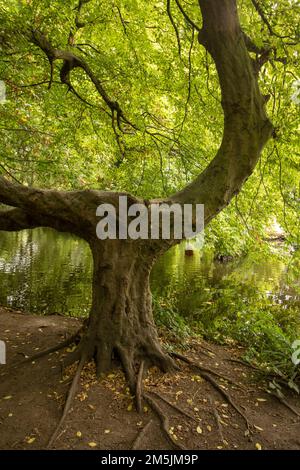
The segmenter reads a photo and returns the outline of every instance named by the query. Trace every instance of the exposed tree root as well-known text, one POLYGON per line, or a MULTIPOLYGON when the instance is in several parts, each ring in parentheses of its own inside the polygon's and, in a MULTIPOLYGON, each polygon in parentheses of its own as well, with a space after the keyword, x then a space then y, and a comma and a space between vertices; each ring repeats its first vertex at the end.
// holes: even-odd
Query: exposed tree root
POLYGON ((247 417, 233 401, 229 393, 227 392, 221 387, 219 385, 215 380, 206 373, 202 372, 201 374, 203 378, 209 382, 228 402, 235 410, 244 420, 246 424, 248 429, 250 430, 250 424, 247 417))
POLYGON ((44 357, 50 354, 60 350, 68 346, 74 342, 78 337, 78 336, 82 330, 82 328, 80 328, 76 333, 69 338, 62 342, 57 345, 51 347, 46 350, 42 351, 39 352, 29 357, 27 357, 23 360, 14 364, 10 365, 8 369, 8 372, 18 367, 44 357))
POLYGON ((198 422, 197 418, 187 412, 177 405, 167 400, 167 399, 157 392, 155 392, 151 391, 150 393, 156 396, 172 408, 178 412, 186 417, 195 421, 198 422))
POLYGON ((173 356, 190 365, 190 366, 198 369, 201 377, 210 383, 227 401, 234 409, 244 420, 247 426, 247 429, 250 430, 250 424, 246 416, 240 409, 233 401, 229 393, 224 390, 216 381, 213 377, 210 376, 208 372, 204 371, 204 368, 202 368, 186 357, 180 354, 176 353, 172 353, 173 356))
MULTIPOLYGON (((158 398, 179 413, 189 419, 197 422, 197 418, 187 412, 158 393, 153 391, 143 391, 143 379, 146 363, 144 359, 140 362, 138 373, 137 374, 132 361, 127 356, 121 346, 118 350, 121 361, 131 392, 135 394, 135 400, 137 412, 140 413, 142 409, 142 400, 145 400, 160 420, 161 427, 172 447, 176 449, 185 450, 185 447, 179 443, 170 430, 169 419, 162 409, 157 401, 152 395, 158 398)), ((82 370, 87 360, 91 357, 82 341, 76 349, 65 358, 62 362, 62 366, 65 367, 79 361, 76 372, 69 389, 61 418, 48 443, 47 448, 51 448, 57 439, 69 412, 77 390, 82 370)), ((249 421, 245 415, 232 399, 229 393, 224 390, 216 381, 212 376, 213 375, 234 384, 239 387, 241 386, 235 383, 230 379, 213 370, 199 365, 180 353, 173 352, 169 356, 180 360, 199 371, 199 375, 218 391, 241 417, 244 419, 248 429, 250 429, 249 421)), ((78 332, 58 345, 50 348, 26 359, 17 365, 32 361, 64 348, 74 342, 82 329, 81 328, 78 332)), ((133 444, 133 449, 137 449, 142 438, 151 424, 150 420, 141 431, 137 437, 133 444)), ((213 413, 216 420, 219 434, 222 441, 224 441, 220 419, 217 411, 212 404, 213 413)), ((299 413, 288 404, 284 404, 299 417, 299 413)), ((97 364, 98 355, 95 359, 97 364)))
MULTIPOLYGON (((275 379, 284 386, 288 386, 285 380, 280 377, 275 373, 269 373, 258 367, 252 364, 242 360, 238 359, 231 358, 229 359, 225 359, 228 361, 240 364, 252 369, 257 372, 266 375, 265 379, 269 378, 273 378, 275 379)), ((299 417, 300 417, 300 413, 291 405, 283 398, 279 396, 275 393, 270 391, 271 390, 266 390, 269 394, 277 398, 282 404, 284 406, 289 409, 292 413, 299 417)))
POLYGON ((275 393, 269 391, 268 393, 273 396, 277 398, 283 406, 284 406, 288 409, 294 414, 299 417, 300 417, 300 413, 291 405, 283 398, 279 396, 275 393))
POLYGON ((87 355, 83 354, 79 363, 74 377, 68 393, 62 416, 57 426, 48 443, 47 448, 51 448, 54 443, 63 424, 70 410, 72 402, 76 393, 81 373, 87 359, 87 355))
POLYGON ((141 413, 142 407, 142 383, 144 371, 144 361, 142 360, 140 364, 137 380, 136 387, 135 399, 137 412, 140 413, 141 413))
POLYGON ((235 363, 240 364, 249 368, 253 369, 253 370, 261 372, 262 370, 258 367, 248 362, 244 361, 240 359, 230 358, 224 360, 235 363))
POLYGON ((82 353, 82 349, 81 345, 78 345, 76 349, 67 355, 67 356, 62 358, 60 362, 61 362, 61 366, 62 372, 62 374, 64 370, 71 365, 80 360, 82 353))
MULTIPOLYGON (((240 364, 252 369, 262 376, 262 378, 266 380, 270 379, 274 379, 280 384, 285 387, 287 387, 287 379, 283 379, 282 377, 277 374, 273 372, 269 372, 259 367, 245 361, 239 359, 229 358, 231 359, 226 359, 227 361, 240 364)), ((300 416, 300 415, 297 410, 296 410, 287 402, 282 398, 277 395, 276 393, 272 393, 270 390, 266 390, 268 393, 274 396, 285 406, 292 411, 295 415, 300 416)))
POLYGON ((136 394, 137 388, 137 380, 135 371, 133 365, 133 361, 130 360, 127 355, 125 350, 120 346, 118 346, 118 351, 123 369, 125 373, 125 376, 128 382, 129 388, 132 394, 136 394))
POLYGON ((200 344, 200 348, 205 351, 201 351, 201 353, 211 358, 212 356, 210 355, 215 355, 215 352, 210 348, 206 345, 200 344))
POLYGON ((212 412, 214 416, 215 420, 217 424, 217 427, 220 438, 222 442, 224 442, 224 438, 222 428, 222 426, 219 414, 210 396, 209 398, 212 409, 212 412))
POLYGON ((143 438, 146 434, 152 423, 152 422, 151 418, 146 425, 141 429, 133 443, 132 448, 132 450, 138 450, 143 438))
POLYGON ((231 379, 231 378, 227 377, 212 369, 205 367, 202 366, 194 362, 185 356, 181 354, 176 352, 172 352, 171 355, 176 358, 177 358, 186 363, 192 367, 200 371, 200 372, 209 373, 215 375, 215 376, 232 384, 241 389, 245 390, 245 387, 244 387, 231 379))
POLYGON ((170 432, 170 428, 168 416, 162 411, 160 407, 156 402, 148 393, 144 392, 143 395, 144 398, 158 417, 161 423, 161 427, 169 441, 173 447, 174 449, 185 450, 187 449, 183 446, 183 445, 176 441, 170 432))

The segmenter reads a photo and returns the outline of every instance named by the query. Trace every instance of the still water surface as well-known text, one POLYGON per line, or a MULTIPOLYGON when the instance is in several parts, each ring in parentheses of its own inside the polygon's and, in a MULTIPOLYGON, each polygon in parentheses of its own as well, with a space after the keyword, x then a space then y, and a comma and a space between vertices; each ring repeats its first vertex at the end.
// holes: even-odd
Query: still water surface
MULTIPOLYGON (((72 236, 58 233, 49 229, 38 229, 31 231, 25 231, 18 233, 10 233, 0 232, 0 304, 14 308, 41 314, 61 313, 77 316, 86 315, 89 309, 91 294, 91 278, 92 272, 91 257, 88 245, 72 236)), ((259 295, 268 297, 274 303, 280 303, 284 306, 292 303, 300 307, 300 292, 299 267, 291 257, 284 261, 273 257, 243 258, 227 263, 221 263, 213 260, 212 254, 205 251, 197 251, 191 258, 184 255, 184 246, 178 246, 168 252, 158 261, 153 270, 151 278, 152 291, 157 296, 172 295, 183 316, 200 315, 204 304, 210 304, 221 297, 232 303, 237 295, 247 303, 259 295)))

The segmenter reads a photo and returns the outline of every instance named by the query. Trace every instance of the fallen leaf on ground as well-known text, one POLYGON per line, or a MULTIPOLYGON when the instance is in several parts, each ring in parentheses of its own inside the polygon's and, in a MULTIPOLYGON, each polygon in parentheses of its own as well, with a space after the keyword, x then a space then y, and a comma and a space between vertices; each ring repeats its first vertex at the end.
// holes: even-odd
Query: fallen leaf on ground
POLYGON ((89 442, 88 445, 93 448, 94 447, 98 446, 97 445, 97 443, 93 442, 89 442))
POLYGON ((32 444, 36 439, 35 437, 28 437, 27 439, 26 437, 26 441, 28 444, 32 444))
POLYGON ((259 431, 263 431, 264 430, 260 427, 256 425, 254 425, 254 428, 259 431))

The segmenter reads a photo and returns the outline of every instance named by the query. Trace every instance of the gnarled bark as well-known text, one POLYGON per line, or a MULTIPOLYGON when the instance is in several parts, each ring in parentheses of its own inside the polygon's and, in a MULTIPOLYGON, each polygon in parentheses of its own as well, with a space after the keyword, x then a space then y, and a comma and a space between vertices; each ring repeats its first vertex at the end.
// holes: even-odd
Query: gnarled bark
POLYGON ((83 340, 82 348, 87 352, 88 356, 95 358, 98 375, 111 369, 113 357, 118 358, 123 365, 131 390, 135 392, 136 380, 139 365, 143 360, 148 365, 155 365, 166 372, 174 367, 173 361, 161 348, 153 319, 151 295, 149 281, 150 272, 155 258, 153 252, 142 243, 136 243, 129 241, 110 240, 103 244, 94 239, 91 243, 94 263, 92 306, 87 333, 83 340))
POLYGON ((252 60, 248 53, 244 35, 241 29, 238 16, 236 0, 199 0, 203 21, 203 26, 198 37, 199 41, 211 55, 214 60, 218 73, 222 95, 222 105, 224 113, 224 129, 222 143, 215 157, 204 171, 189 185, 171 198, 172 201, 184 203, 200 203, 205 204, 205 222, 207 223, 221 211, 240 190, 244 182, 252 173, 264 146, 271 136, 273 127, 265 113, 265 98, 261 95, 258 84, 256 71, 252 60))

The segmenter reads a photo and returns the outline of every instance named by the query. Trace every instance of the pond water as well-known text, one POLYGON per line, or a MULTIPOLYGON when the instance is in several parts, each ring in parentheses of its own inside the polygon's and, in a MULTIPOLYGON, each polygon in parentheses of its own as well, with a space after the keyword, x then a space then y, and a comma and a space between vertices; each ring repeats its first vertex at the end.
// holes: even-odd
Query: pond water
MULTIPOLYGON (((83 316, 88 314, 91 296, 91 279, 92 271, 90 250, 86 243, 72 236, 58 233, 49 229, 37 229, 16 233, 0 232, 0 305, 35 313, 44 314, 60 313, 76 316, 83 316)), ((153 293, 157 297, 171 296, 184 316, 201 315, 201 309, 221 298, 229 304, 235 302, 237 296, 246 302, 250 302, 258 296, 268 297, 272 303, 280 303, 284 307, 289 304, 297 305, 300 312, 300 299, 299 256, 296 260, 291 256, 284 260, 273 257, 252 256, 225 263, 214 261, 212 253, 205 250, 197 250, 192 257, 185 256, 184 245, 180 245, 166 253, 156 264, 151 275, 151 284, 153 293)))

